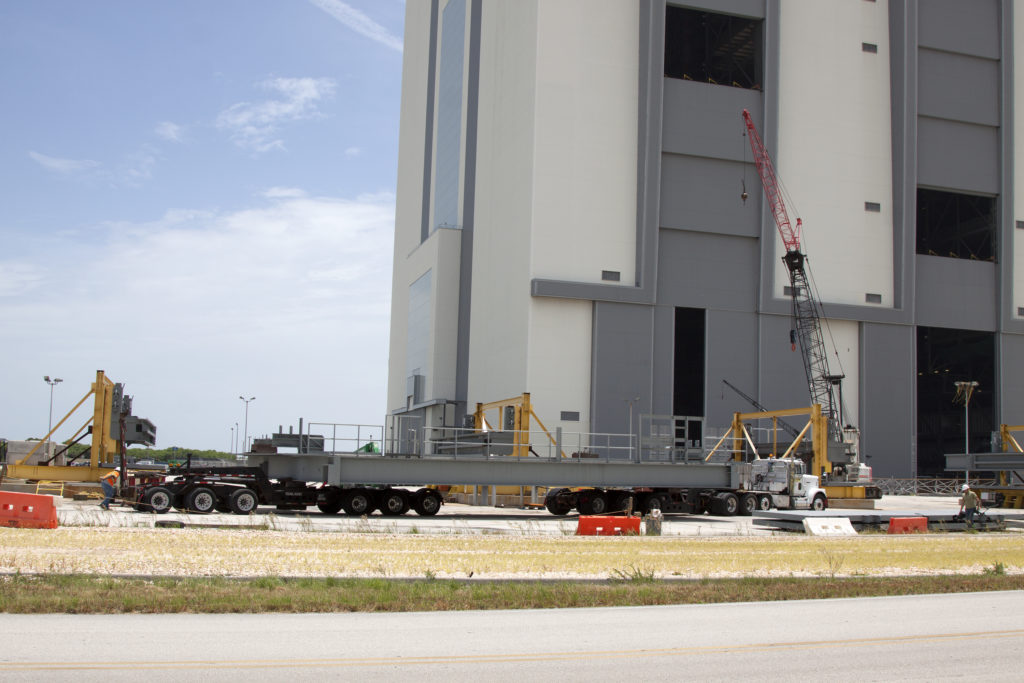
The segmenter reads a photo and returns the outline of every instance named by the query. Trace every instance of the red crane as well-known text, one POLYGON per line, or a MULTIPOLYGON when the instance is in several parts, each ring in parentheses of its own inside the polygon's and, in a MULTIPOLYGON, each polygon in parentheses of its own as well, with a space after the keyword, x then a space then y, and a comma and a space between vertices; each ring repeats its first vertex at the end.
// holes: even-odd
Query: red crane
POLYGON ((813 403, 819 403, 828 416, 830 440, 842 443, 843 437, 839 401, 836 396, 842 375, 832 375, 829 369, 820 320, 820 304, 813 296, 805 268, 806 256, 800 250, 801 219, 797 218, 795 229, 791 223, 783 199, 777 176, 769 154, 764 146, 748 111, 744 109, 742 114, 757 170, 773 217, 786 250, 783 260, 789 273, 795 329, 791 331, 791 344, 800 346, 805 373, 813 403))

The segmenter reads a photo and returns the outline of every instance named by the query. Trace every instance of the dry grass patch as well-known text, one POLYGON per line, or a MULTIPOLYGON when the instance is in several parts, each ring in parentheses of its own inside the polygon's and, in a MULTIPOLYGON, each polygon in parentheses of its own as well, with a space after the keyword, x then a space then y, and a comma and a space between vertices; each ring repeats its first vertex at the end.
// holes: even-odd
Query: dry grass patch
POLYGON ((871 535, 848 538, 819 538, 802 536, 690 538, 648 537, 532 537, 387 534, 292 533, 254 530, 83 528, 64 527, 54 530, 0 529, 0 572, 10 573, 251 577, 255 576, 424 578, 612 578, 633 568, 652 578, 700 578, 806 576, 890 576, 904 574, 979 574, 998 563, 1009 574, 1024 572, 1024 538, 1014 534, 943 534, 908 536, 871 535))

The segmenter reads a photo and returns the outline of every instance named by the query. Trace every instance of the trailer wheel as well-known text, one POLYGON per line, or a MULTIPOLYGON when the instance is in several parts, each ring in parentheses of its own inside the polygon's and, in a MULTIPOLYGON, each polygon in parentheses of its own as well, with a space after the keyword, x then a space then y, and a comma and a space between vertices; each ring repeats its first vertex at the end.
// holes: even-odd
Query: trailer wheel
POLYGON ((329 515, 336 515, 342 508, 342 495, 336 491, 331 491, 322 495, 322 500, 318 500, 317 507, 321 513, 329 515))
POLYGON ((603 515, 608 509, 608 500, 602 491, 595 490, 580 492, 578 495, 577 509, 581 515, 603 515))
POLYGON ((342 507, 348 515, 354 516, 369 515, 375 510, 375 504, 370 493, 364 489, 355 489, 346 493, 342 499, 342 507))
POLYGON ((217 503, 217 497, 212 489, 205 487, 198 487, 191 490, 184 498, 184 507, 186 511, 201 514, 207 514, 213 511, 217 503))
POLYGON ((663 499, 657 494, 649 494, 644 498, 643 507, 644 514, 649 514, 655 510, 661 511, 664 505, 663 499))
POLYGON ((159 486, 146 489, 142 497, 143 509, 156 514, 164 514, 168 512, 172 505, 173 497, 169 489, 159 486))
POLYGON ((246 488, 242 488, 232 492, 229 498, 230 511, 237 515, 247 515, 256 511, 259 502, 256 493, 250 489, 246 488))
POLYGON ((751 516, 758 507, 759 501, 755 493, 746 493, 741 496, 740 501, 739 514, 743 516, 751 516))
POLYGON ((770 495, 761 495, 757 497, 758 505, 758 509, 762 511, 767 511, 771 510, 773 504, 772 499, 770 495))
POLYGON ((383 495, 380 507, 382 514, 389 516, 399 516, 405 514, 411 505, 406 491, 399 489, 388 489, 383 495))
POLYGON ((612 512, 625 512, 628 510, 633 511, 636 506, 635 500, 633 494, 628 492, 619 492, 613 497, 613 501, 610 507, 612 512))
POLYGON ((435 491, 428 489, 422 489, 417 491, 412 500, 412 506, 416 513, 422 516, 432 516, 437 514, 443 504, 441 496, 435 491))
POLYGON ((563 516, 567 514, 571 511, 572 507, 563 500, 561 497, 569 491, 566 489, 553 489, 548 491, 545 497, 545 506, 549 513, 558 516, 563 516))
POLYGON ((824 511, 827 507, 827 501, 824 495, 818 493, 813 499, 811 505, 811 509, 815 511, 824 511))

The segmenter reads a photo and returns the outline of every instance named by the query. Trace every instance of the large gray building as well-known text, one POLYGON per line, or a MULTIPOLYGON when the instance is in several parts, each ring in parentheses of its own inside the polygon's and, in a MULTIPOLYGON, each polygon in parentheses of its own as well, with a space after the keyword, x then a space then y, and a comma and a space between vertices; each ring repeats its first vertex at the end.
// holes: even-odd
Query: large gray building
POLYGON ((749 109, 788 191, 790 214, 804 219, 803 244, 824 310, 833 372, 843 373, 847 420, 860 425, 862 447, 877 475, 933 474, 943 470, 942 454, 964 449, 963 408, 954 404, 954 380, 979 381, 970 409, 971 448, 984 451, 997 424, 1024 421, 1024 271, 1024 219, 1013 198, 1024 195, 1024 150, 1014 135, 1024 83, 1018 82, 1013 37, 1024 32, 1024 15, 1008 0, 715 0, 667 3, 661 0, 412 0, 407 5, 388 403, 389 412, 419 415, 430 424, 458 424, 468 406, 530 391, 544 421, 568 432, 636 433, 640 413, 704 416, 709 426, 726 426, 733 412, 751 407, 721 382, 727 380, 773 409, 807 405, 808 391, 799 354, 790 348, 790 299, 780 240, 763 196, 740 118, 749 109))

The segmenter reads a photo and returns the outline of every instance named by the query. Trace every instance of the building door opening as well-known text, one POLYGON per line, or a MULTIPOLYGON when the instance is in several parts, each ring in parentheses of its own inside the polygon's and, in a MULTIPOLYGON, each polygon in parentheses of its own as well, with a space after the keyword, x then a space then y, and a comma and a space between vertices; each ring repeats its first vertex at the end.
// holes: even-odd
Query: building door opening
MULTIPOLYGON (((675 416, 705 417, 705 362, 706 314, 705 309, 675 308, 674 350, 673 397, 673 412, 675 416)), ((703 435, 690 433, 686 435, 677 434, 676 439, 685 438, 691 442, 695 441, 699 442, 703 435)), ((700 431, 701 422, 691 424, 691 431, 700 431)))
POLYGON ((930 327, 918 327, 917 332, 917 412, 918 476, 946 476, 944 455, 948 453, 963 453, 965 449, 965 413, 963 405, 954 402, 957 381, 976 381, 980 384, 971 397, 969 409, 969 443, 971 453, 991 451, 991 433, 995 428, 995 337, 994 333, 930 327))

